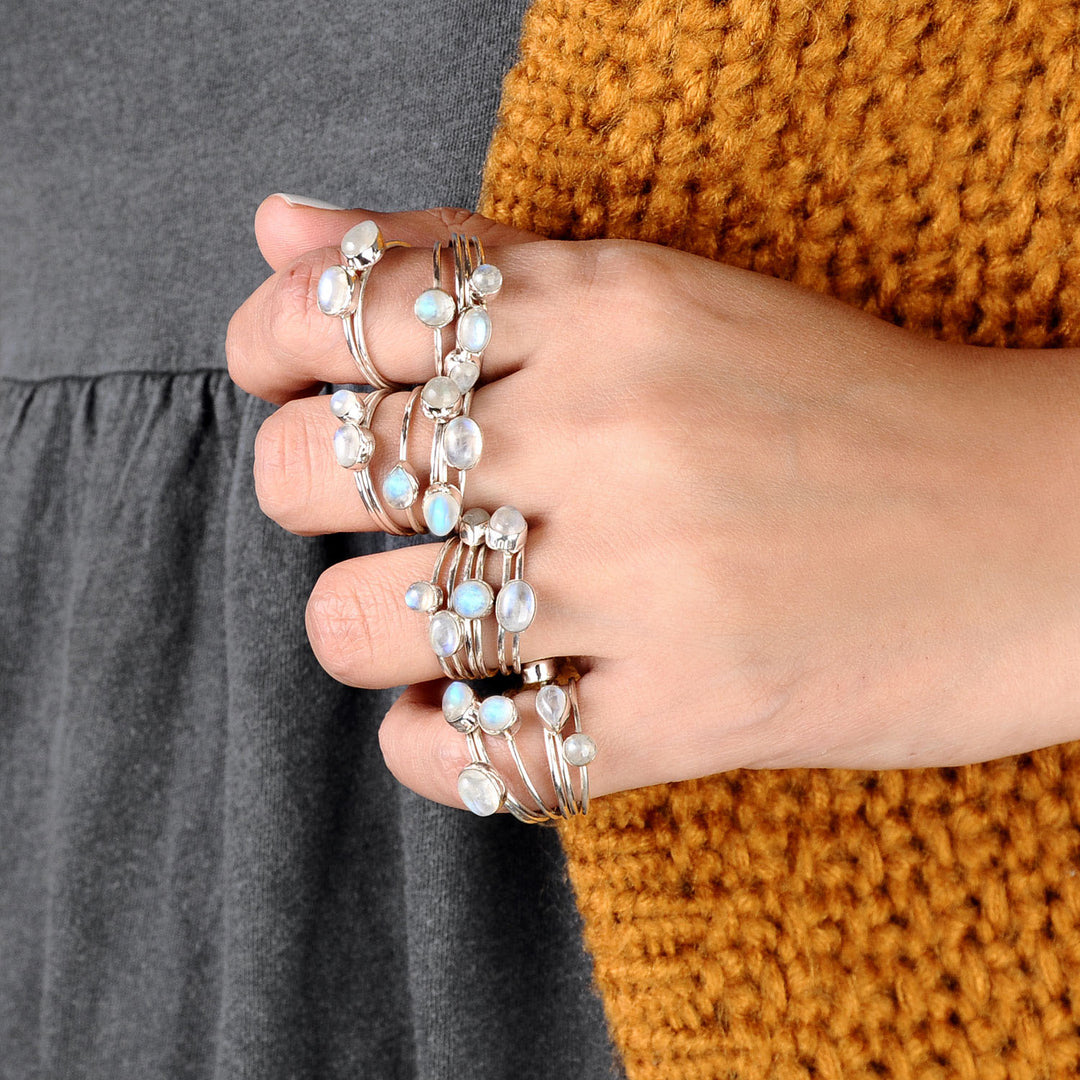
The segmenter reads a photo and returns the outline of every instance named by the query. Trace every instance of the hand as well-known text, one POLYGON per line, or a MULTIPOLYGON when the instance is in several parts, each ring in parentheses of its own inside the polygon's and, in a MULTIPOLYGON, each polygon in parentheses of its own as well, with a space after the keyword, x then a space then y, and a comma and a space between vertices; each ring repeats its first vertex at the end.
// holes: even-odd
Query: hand
MULTIPOLYGON (((827 766, 883 768, 967 763, 1071 739, 1080 733, 1080 367, 1070 355, 952 347, 927 340, 789 284, 660 247, 627 241, 549 242, 459 211, 376 215, 386 235, 418 246, 390 253, 372 274, 363 312, 371 356, 392 380, 420 384, 432 375, 431 335, 411 314, 414 297, 430 286, 431 242, 455 230, 480 234, 506 285, 489 306, 494 329, 471 414, 484 432, 483 458, 468 480, 467 506, 518 506, 530 523, 528 575, 539 597, 536 621, 522 636, 522 656, 580 656, 582 722, 601 750, 590 771, 594 794, 745 767, 827 766)), ((236 312, 227 335, 230 372, 241 387, 282 406, 264 425, 256 445, 255 486, 266 514, 302 534, 373 529, 351 479, 329 451, 336 422, 318 389, 357 377, 339 323, 317 311, 313 291, 347 227, 371 214, 297 208, 271 197, 256 216, 257 239, 275 274, 236 312)), ((380 743, 393 774, 424 796, 460 806, 455 777, 469 758, 464 738, 444 722, 438 703, 444 682, 426 640, 425 620, 402 604, 407 585, 430 575, 436 548, 423 544, 343 562, 321 575, 308 606, 308 632, 319 660, 334 678, 367 688, 411 684, 383 721, 380 743)), ((376 475, 395 457, 404 393, 378 413, 376 475)), ((415 465, 426 475, 420 438, 415 465)))

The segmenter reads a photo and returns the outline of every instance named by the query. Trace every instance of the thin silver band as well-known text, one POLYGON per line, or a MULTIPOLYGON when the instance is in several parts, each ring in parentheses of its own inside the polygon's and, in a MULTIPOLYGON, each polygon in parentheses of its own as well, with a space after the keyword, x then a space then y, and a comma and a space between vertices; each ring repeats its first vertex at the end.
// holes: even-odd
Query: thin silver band
MULTIPOLYGON (((357 271, 356 298, 354 310, 342 316, 345 335, 349 351, 362 377, 363 383, 378 389, 396 390, 408 388, 404 385, 387 379, 377 370, 368 352, 363 327, 363 299, 368 279, 377 262, 357 271)), ((383 246, 387 249, 411 246, 405 241, 386 241, 383 246)))

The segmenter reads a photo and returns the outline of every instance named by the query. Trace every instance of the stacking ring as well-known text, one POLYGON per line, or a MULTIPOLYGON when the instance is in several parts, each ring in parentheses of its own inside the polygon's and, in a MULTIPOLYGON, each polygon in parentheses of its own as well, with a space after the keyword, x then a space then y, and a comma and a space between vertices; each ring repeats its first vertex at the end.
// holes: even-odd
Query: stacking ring
POLYGON ((343 237, 340 246, 343 264, 327 268, 320 277, 317 289, 317 305, 324 315, 341 318, 349 351, 362 377, 362 383, 378 389, 402 389, 402 385, 391 381, 382 376, 373 363, 368 352, 364 335, 362 314, 363 296, 371 270, 390 248, 411 246, 403 241, 385 241, 376 222, 367 220, 352 227, 343 237))
POLYGON ((537 688, 535 712, 544 729, 546 757, 557 805, 549 806, 540 794, 520 754, 515 737, 523 719, 514 699, 520 690, 479 699, 468 684, 456 680, 445 689, 442 705, 445 720, 465 736, 472 760, 458 773, 458 792, 467 808, 479 816, 489 816, 504 806, 519 820, 532 824, 547 824, 586 813, 589 805, 588 766, 596 757, 595 741, 582 732, 577 691, 578 673, 568 661, 549 658, 532 662, 523 674, 522 689, 537 688), (504 739, 522 783, 536 808, 531 808, 515 796, 490 759, 482 735, 504 739), (570 767, 577 768, 579 776, 578 792, 574 790, 570 767), (572 718, 574 732, 564 739, 561 732, 572 718))

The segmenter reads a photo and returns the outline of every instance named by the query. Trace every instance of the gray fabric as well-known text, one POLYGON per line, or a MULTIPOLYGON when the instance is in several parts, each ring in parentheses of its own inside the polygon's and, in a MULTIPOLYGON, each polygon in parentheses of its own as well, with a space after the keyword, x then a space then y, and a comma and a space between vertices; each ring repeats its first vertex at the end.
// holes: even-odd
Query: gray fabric
POLYGON ((382 538, 293 538, 261 516, 250 481, 253 438, 269 407, 234 388, 224 371, 223 340, 228 316, 265 274, 249 225, 259 198, 276 189, 377 208, 473 203, 502 75, 511 60, 523 3, 325 3, 300 12, 283 1, 7 5, 0 47, 0 236, 0 1042, 1 1080, 448 1078, 608 1077, 616 1072, 555 835, 429 804, 397 785, 382 764, 375 733, 392 695, 344 689, 319 670, 303 634, 305 597, 324 565, 384 542, 382 538))

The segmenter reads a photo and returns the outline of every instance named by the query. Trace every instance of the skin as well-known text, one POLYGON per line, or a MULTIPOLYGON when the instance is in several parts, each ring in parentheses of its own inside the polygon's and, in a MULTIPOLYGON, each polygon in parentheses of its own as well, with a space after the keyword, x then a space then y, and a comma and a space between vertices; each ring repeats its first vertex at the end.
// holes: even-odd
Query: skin
MULTIPOLYGON (((417 250, 391 252, 373 274, 364 301, 370 355, 389 379, 419 384, 432 375, 431 334, 412 315, 412 300, 431 283, 430 244, 454 230, 480 235, 506 283, 489 305, 495 330, 471 413, 484 433, 483 459, 469 478, 467 505, 516 505, 529 521, 528 574, 539 600, 537 619, 522 637, 523 656, 577 657, 583 724, 601 749, 589 775, 594 795, 744 767, 905 768, 989 760, 1076 738, 1080 729, 1080 362, 1077 350, 1035 351, 977 349, 934 342, 792 285, 663 248, 629 241, 550 242, 457 210, 384 215, 295 207, 273 196, 258 209, 255 235, 274 274, 235 312, 226 338, 230 373, 242 388, 281 406, 264 424, 255 447, 255 484, 263 511, 289 531, 310 534, 373 529, 349 475, 334 462, 329 440, 337 424, 319 390, 356 377, 338 321, 319 314, 313 297, 321 270, 339 261, 336 244, 353 223, 374 216, 388 238, 409 240, 417 250)), ((313 587, 306 620, 314 653, 333 678, 363 688, 411 684, 382 722, 379 742, 398 780, 427 797, 459 807, 456 773, 469 760, 464 738, 445 723, 438 705, 444 682, 426 640, 426 621, 402 604, 407 585, 430 575, 435 549, 422 545, 330 566, 313 587)), ((395 457, 404 394, 384 402, 376 417, 376 478, 395 457)), ((409 442, 422 480, 431 429, 424 420, 409 442)), ((544 762, 536 723, 520 736, 527 760, 544 762)))

